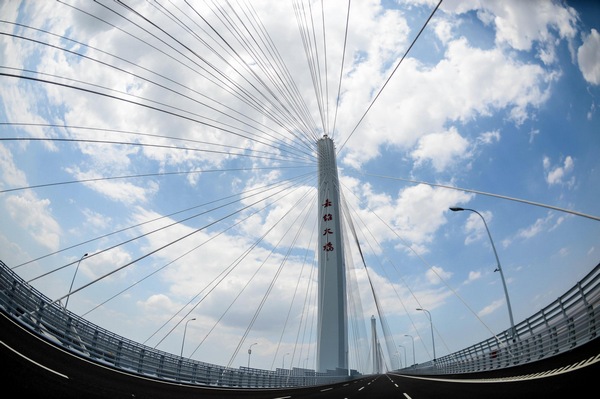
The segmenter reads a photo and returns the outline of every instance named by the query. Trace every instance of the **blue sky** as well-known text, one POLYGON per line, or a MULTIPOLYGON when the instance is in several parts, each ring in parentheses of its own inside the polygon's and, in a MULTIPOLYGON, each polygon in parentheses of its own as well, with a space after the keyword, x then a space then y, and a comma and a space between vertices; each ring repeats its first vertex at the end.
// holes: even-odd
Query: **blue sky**
MULTIPOLYGON (((314 365, 314 326, 316 177, 315 140, 327 132, 337 145, 340 182, 371 278, 397 345, 413 346, 405 334, 414 336, 417 363, 432 358, 428 319, 416 307, 430 310, 435 325, 437 356, 444 356, 509 328, 505 296, 488 236, 477 213, 448 211, 451 206, 475 209, 484 216, 495 244, 508 285, 515 321, 519 322, 558 298, 598 264, 600 256, 600 126, 597 103, 600 92, 600 7, 589 2, 516 1, 444 1, 402 63, 398 63, 438 2, 408 1, 352 1, 344 54, 347 1, 307 2, 256 1, 237 9, 247 28, 258 26, 257 15, 269 35, 238 38, 243 30, 229 31, 206 3, 163 6, 179 19, 170 18, 147 2, 131 1, 132 8, 156 25, 141 21, 129 10, 106 1, 107 8, 87 2, 3 2, 0 43, 0 122, 0 259, 53 300, 67 295, 77 262, 85 252, 74 288, 99 280, 70 298, 69 309, 112 331, 163 350, 179 354, 185 320, 197 318, 187 326, 186 353, 196 359, 235 366, 246 365, 246 348, 253 343, 253 366, 271 369, 285 362, 298 367, 314 365), (268 77, 293 76, 283 86, 275 86, 268 77), (260 44, 265 53, 252 52, 241 44, 260 44), (317 50, 308 58, 301 36, 317 50), (283 97, 284 88, 293 89, 295 100, 283 97), (254 324, 248 326, 269 291, 254 324), (338 83, 340 89, 339 108, 335 111, 338 83), (271 61, 271 75, 262 66, 271 61)), ((366 323, 376 311, 357 248, 349 245, 347 262, 356 280, 366 323)))

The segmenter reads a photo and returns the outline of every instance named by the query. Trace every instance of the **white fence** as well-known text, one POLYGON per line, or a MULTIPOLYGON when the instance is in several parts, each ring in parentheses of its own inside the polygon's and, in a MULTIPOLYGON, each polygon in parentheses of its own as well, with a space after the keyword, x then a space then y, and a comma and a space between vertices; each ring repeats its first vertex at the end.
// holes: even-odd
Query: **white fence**
POLYGON ((152 348, 120 336, 91 323, 60 306, 28 284, 0 260, 0 307, 2 311, 43 337, 91 360, 137 374, 184 383, 230 387, 251 387, 271 388, 308 386, 340 382, 350 379, 347 370, 336 370, 326 373, 318 373, 313 370, 296 368, 272 371, 243 367, 236 369, 190 359, 152 348))
MULTIPOLYGON (((300 369, 270 371, 243 367, 235 369, 185 358, 149 347, 122 337, 93 324, 63 308, 29 285, 0 260, 0 308, 7 314, 41 336, 92 360, 130 372, 185 383, 219 386, 275 388, 280 387, 306 386, 344 381, 350 378, 346 369, 317 374, 314 370, 300 369)), ((597 335, 596 327, 600 321, 596 311, 600 298, 600 263, 582 281, 544 309, 515 326, 516 334, 511 338, 510 329, 497 336, 457 352, 426 363, 402 369, 402 373, 425 374, 454 374, 492 370, 522 364, 558 354, 593 340, 597 335)))
POLYGON ((598 333, 597 328, 600 324, 600 313, 597 309, 600 304, 600 264, 598 264, 585 278, 555 301, 538 312, 515 326, 515 336, 511 337, 511 329, 507 330, 496 336, 462 350, 426 363, 404 369, 402 373, 419 374, 456 374, 487 371, 519 365, 545 358, 567 351, 595 339, 598 333))

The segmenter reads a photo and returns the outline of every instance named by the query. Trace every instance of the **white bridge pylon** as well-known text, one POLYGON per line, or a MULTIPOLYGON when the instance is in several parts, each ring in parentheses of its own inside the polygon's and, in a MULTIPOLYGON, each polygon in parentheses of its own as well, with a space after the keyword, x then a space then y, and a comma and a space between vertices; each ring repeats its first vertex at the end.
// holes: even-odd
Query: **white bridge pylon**
POLYGON ((318 142, 318 165, 319 177, 318 181, 319 221, 318 276, 318 321, 317 344, 317 371, 322 372, 339 369, 348 369, 348 330, 345 265, 344 258, 338 175, 333 141, 326 134, 318 142))

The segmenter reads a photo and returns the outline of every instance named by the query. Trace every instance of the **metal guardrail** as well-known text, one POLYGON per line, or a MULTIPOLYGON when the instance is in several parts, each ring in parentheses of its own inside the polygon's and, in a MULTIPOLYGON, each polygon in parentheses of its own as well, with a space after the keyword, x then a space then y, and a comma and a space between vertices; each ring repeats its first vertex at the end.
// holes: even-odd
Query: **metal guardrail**
POLYGON ((347 374, 347 370, 340 370, 327 373, 318 373, 313 370, 300 368, 280 369, 273 371, 243 367, 237 369, 203 362, 183 357, 149 347, 115 334, 84 319, 67 310, 31 286, 0 260, 0 309, 12 318, 39 335, 80 355, 107 366, 115 367, 122 370, 151 377, 185 383, 227 387, 248 387, 273 388, 311 386, 345 381, 351 378, 347 374))
MULTIPOLYGON (((0 260, 0 309, 26 327, 49 340, 97 362, 137 374, 185 383, 230 387, 251 387, 270 388, 308 386, 345 381, 350 378, 345 370, 339 370, 328 373, 317 373, 313 370, 294 368, 290 370, 279 369, 272 371, 242 367, 235 369, 185 358, 152 348, 120 336, 91 323, 63 308, 24 281, 0 260)), ((595 310, 600 301, 600 263, 584 279, 550 305, 515 326, 516 334, 511 338, 509 330, 487 340, 433 361, 402 369, 403 374, 455 374, 485 371, 509 367, 530 362, 566 351, 595 339, 597 335, 596 326, 600 325, 600 312, 595 310)))
POLYGON ((520 365, 559 354, 591 341, 597 337, 600 324, 600 263, 593 270, 572 288, 548 306, 515 326, 515 335, 511 337, 511 329, 506 330, 498 335, 459 351, 432 361, 400 370, 404 374, 456 374, 487 371, 520 365))

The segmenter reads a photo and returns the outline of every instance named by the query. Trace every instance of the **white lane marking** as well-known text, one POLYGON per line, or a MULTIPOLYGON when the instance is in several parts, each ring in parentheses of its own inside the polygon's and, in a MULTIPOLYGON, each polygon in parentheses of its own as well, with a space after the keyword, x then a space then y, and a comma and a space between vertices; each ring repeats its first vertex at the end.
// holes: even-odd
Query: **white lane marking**
POLYGON ((25 356, 8 345, 2 341, 0 341, 1 344, 16 354, 36 365, 63 378, 69 379, 69 377, 56 371, 49 368, 25 356))
POLYGON ((326 388, 324 389, 323 389, 319 392, 323 392, 328 391, 334 389, 332 388, 326 388))
POLYGON ((403 393, 404 396, 408 399, 412 399, 407 393, 403 393))

